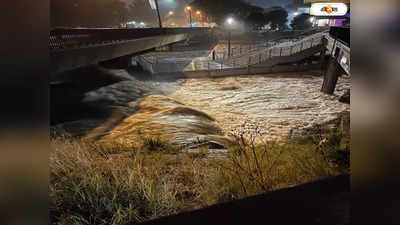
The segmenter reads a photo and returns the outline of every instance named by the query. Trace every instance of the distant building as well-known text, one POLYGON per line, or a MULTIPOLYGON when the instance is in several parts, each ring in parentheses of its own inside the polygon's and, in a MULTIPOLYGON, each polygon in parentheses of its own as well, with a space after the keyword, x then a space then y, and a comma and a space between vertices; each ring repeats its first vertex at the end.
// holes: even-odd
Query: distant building
MULTIPOLYGON (((314 25, 315 26, 321 27, 326 26, 343 26, 349 24, 348 22, 350 19, 350 11, 348 11, 348 12, 345 16, 333 17, 315 16, 314 25)), ((308 9, 308 14, 313 3, 345 3, 348 7, 350 10, 350 0, 304 0, 304 4, 298 7, 300 8, 304 11, 305 8, 308 9)))

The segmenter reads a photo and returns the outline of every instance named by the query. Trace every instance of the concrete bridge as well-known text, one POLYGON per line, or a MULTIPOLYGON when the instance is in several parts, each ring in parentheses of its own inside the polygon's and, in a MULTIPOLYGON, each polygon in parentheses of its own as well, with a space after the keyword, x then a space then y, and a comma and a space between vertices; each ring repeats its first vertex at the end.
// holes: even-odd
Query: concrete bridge
POLYGON ((59 28, 51 30, 49 43, 51 62, 51 79, 54 80, 57 73, 66 71, 88 65, 116 59, 121 60, 127 60, 126 56, 131 56, 142 52, 185 40, 194 35, 209 33, 210 28, 171 28, 123 29, 81 29, 59 28))

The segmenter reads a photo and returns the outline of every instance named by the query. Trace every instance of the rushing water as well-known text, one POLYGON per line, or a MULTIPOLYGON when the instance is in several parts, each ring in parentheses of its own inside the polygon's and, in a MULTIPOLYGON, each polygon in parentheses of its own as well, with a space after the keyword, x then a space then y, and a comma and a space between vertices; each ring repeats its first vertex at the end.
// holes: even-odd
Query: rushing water
POLYGON ((212 79, 189 79, 184 83, 183 87, 176 92, 172 94, 172 97, 192 107, 200 110, 214 117, 219 125, 225 133, 238 130, 245 131, 253 128, 258 127, 262 135, 268 139, 281 139, 286 137, 291 129, 295 128, 311 126, 335 118, 338 113, 350 110, 349 105, 338 102, 339 96, 344 93, 345 89, 350 88, 350 80, 345 78, 340 79, 334 96, 325 95, 319 91, 323 81, 322 77, 310 76, 287 75, 285 76, 247 76, 212 79))
POLYGON ((124 81, 104 87, 86 94, 83 102, 96 107, 96 115, 79 120, 67 122, 56 126, 72 133, 76 132, 83 133, 87 137, 101 139, 105 141, 119 139, 127 143, 136 141, 139 133, 146 136, 155 136, 167 139, 174 143, 191 147, 195 147, 202 143, 209 146, 226 146, 229 140, 226 136, 233 131, 245 132, 258 127, 263 137, 268 140, 286 138, 291 129, 311 126, 334 118, 339 113, 350 110, 350 106, 339 102, 338 98, 350 85, 350 79, 340 78, 334 96, 324 95, 320 90, 323 80, 321 76, 311 76, 311 73, 278 75, 253 75, 236 77, 168 80, 153 80, 136 75, 132 76, 124 70, 111 70, 115 76, 123 77, 124 81))

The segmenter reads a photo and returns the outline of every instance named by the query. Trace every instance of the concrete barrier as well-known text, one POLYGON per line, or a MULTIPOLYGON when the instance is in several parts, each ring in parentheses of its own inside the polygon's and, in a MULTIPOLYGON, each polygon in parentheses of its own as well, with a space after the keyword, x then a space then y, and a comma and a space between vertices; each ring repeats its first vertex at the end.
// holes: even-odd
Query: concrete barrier
POLYGON ((207 78, 226 77, 248 75, 254 75, 269 74, 278 73, 297 72, 301 72, 315 70, 321 70, 323 64, 317 63, 319 64, 301 65, 278 65, 267 67, 268 66, 262 67, 260 66, 256 67, 240 68, 235 68, 219 70, 207 70, 191 71, 179 72, 167 73, 163 73, 153 74, 154 78, 165 79, 195 78, 207 78))

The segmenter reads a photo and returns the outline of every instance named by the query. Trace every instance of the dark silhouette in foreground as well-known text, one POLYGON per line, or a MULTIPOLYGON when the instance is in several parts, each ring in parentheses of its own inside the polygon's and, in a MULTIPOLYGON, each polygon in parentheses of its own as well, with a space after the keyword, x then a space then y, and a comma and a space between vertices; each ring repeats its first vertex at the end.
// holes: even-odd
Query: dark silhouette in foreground
POLYGON ((243 199, 212 206, 204 209, 180 214, 175 216, 166 217, 145 223, 158 225, 165 224, 189 224, 193 225, 232 224, 296 224, 319 225, 339 225, 350 224, 349 213, 350 215, 350 179, 349 175, 343 175, 297 186, 243 199))

